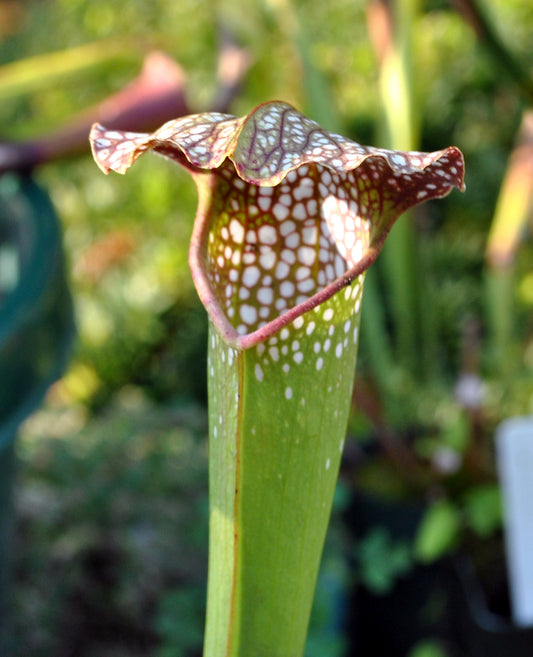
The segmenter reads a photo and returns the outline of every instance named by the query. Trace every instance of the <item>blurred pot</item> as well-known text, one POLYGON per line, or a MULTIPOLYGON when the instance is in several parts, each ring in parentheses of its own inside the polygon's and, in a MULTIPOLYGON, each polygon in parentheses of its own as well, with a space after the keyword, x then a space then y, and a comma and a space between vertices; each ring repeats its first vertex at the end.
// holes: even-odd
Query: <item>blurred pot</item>
POLYGON ((30 178, 6 173, 0 179, 0 521, 0 655, 9 654, 7 635, 7 622, 9 606, 8 582, 9 540, 12 515, 13 484, 15 465, 14 444, 20 425, 41 402, 48 387, 59 377, 67 361, 74 333, 72 305, 65 274, 60 227, 49 198, 30 178))
MULTIPOLYGON (((420 564, 413 560, 403 571, 390 576, 392 581, 380 592, 365 585, 360 576, 361 563, 354 565, 358 576, 352 592, 351 609, 347 630, 350 638, 348 657, 407 657, 419 642, 429 639, 448 639, 453 632, 448 607, 450 596, 449 582, 450 566, 446 558, 428 565, 420 564)), ((354 544, 353 554, 360 556, 362 541, 375 532, 384 532, 390 547, 401 545, 412 546, 425 509, 422 504, 388 500, 357 491, 345 516, 346 528, 354 544)), ((392 556, 380 553, 375 555, 375 567, 386 568, 392 556)))
MULTIPOLYGON (((514 624, 509 615, 502 609, 501 598, 508 596, 499 591, 497 604, 498 610, 492 608, 471 561, 463 557, 454 562, 459 592, 457 603, 455 607, 461 647, 469 657, 531 657, 533 653, 533 627, 519 627, 514 624)), ((503 557, 499 569, 505 579, 506 572, 503 557)))

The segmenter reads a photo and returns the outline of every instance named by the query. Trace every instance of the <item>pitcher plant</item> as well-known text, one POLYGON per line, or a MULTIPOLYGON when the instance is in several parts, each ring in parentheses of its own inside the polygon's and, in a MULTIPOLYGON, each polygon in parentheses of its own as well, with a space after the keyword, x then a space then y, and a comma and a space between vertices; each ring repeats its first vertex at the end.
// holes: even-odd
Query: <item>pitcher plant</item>
POLYGON ((220 113, 195 114, 168 122, 152 134, 128 133, 93 125, 91 140, 94 158, 103 171, 124 173, 140 155, 151 150, 175 161, 190 173, 198 189, 198 208, 191 240, 189 261, 195 286, 210 319, 208 358, 210 520, 208 592, 204 657, 302 657, 315 585, 343 448, 353 389, 364 273, 376 258, 393 223, 407 208, 464 187, 464 164, 461 152, 455 146, 431 153, 394 151, 364 146, 327 131, 283 101, 264 103, 242 118, 220 113))

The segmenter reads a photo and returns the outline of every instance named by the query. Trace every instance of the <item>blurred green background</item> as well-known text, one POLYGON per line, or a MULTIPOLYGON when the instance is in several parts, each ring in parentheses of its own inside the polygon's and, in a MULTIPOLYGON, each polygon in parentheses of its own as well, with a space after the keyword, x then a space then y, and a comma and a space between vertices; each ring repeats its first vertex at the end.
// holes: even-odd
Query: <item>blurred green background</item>
MULTIPOLYGON (((184 68, 190 111, 208 111, 217 101, 217 63, 223 35, 228 32, 249 57, 249 68, 229 110, 238 116, 269 99, 286 100, 326 126, 365 144, 435 150, 455 143, 465 152, 467 192, 427 205, 404 221, 410 234, 394 236, 369 284, 343 487, 348 493, 358 486, 396 498, 439 499, 437 532, 419 540, 418 558, 433 560, 468 535, 484 538, 500 530, 492 439, 493 427, 507 415, 533 413, 533 251, 526 217, 518 217, 505 263, 487 263, 486 250, 500 191, 525 111, 533 102, 533 6, 522 0, 496 0, 479 4, 498 39, 490 40, 447 0, 392 1, 392 41, 380 52, 379 3, 351 0, 330 3, 281 0, 225 1, 0 0, 0 122, 2 140, 29 140, 56 130, 72 117, 124 87, 139 74, 145 54, 162 49, 184 68), (377 456, 360 463, 367 445, 378 446, 377 456), (395 118, 405 114, 410 128, 395 125, 395 118), (384 89, 398 83, 396 102, 384 89), (458 383, 471 386, 473 399, 462 393, 458 383), (408 97, 400 95, 403 74, 408 97)), ((17 448, 19 459, 14 602, 16 636, 23 656, 191 657, 200 655, 207 545, 205 314, 196 297, 187 266, 187 248, 197 200, 193 183, 177 166, 155 156, 140 160, 126 177, 101 175, 86 148, 85 154, 40 166, 34 177, 48 190, 62 223, 79 336, 68 372, 50 392, 46 405, 22 429, 17 448)), ((320 637, 320 604, 308 655, 342 655, 342 647, 320 637)), ((344 546, 333 530, 331 564, 340 573, 344 546)))

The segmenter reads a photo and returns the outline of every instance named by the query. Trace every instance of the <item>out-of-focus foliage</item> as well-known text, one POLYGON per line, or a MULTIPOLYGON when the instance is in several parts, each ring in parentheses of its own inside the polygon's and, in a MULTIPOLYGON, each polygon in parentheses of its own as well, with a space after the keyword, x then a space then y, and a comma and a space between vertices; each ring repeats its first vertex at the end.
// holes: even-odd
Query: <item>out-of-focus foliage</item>
MULTIPOLYGON (((87 417, 82 407, 71 406, 60 411, 44 411, 29 422, 19 446, 19 456, 26 465, 20 475, 17 499, 17 534, 14 548, 16 584, 11 597, 17 653, 42 657, 53 655, 103 655, 114 646, 115 654, 127 656, 151 654, 160 636, 167 639, 166 618, 175 601, 176 591, 204 591, 207 562, 208 500, 206 486, 206 417, 202 407, 190 403, 163 407, 153 405, 139 390, 125 387, 105 414, 80 431, 87 417)), ((201 632, 201 620, 188 634, 201 632)), ((180 645, 189 648, 186 635, 180 645)))

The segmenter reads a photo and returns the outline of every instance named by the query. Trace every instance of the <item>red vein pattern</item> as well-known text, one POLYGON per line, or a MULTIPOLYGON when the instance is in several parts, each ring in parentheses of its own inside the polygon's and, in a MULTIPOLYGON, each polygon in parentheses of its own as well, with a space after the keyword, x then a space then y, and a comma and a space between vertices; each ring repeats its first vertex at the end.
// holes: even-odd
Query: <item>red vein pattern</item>
MULTIPOLYGON (((90 134, 94 158, 105 174, 112 170, 123 173, 148 149, 169 157, 191 171, 206 201, 200 203, 191 248, 191 266, 199 294, 218 329, 230 343, 243 349, 263 341, 286 325, 318 305, 355 280, 375 258, 391 225, 404 210, 426 200, 445 196, 455 187, 464 189, 464 161, 459 149, 452 147, 431 153, 393 151, 360 145, 344 137, 328 132, 284 102, 262 104, 243 119, 220 113, 198 114, 170 121, 150 135, 108 130, 96 124, 90 134)), ((354 290, 352 301, 361 296, 354 290)))

